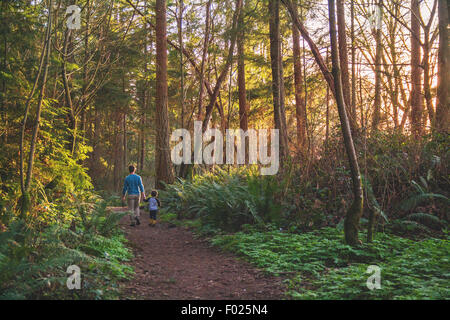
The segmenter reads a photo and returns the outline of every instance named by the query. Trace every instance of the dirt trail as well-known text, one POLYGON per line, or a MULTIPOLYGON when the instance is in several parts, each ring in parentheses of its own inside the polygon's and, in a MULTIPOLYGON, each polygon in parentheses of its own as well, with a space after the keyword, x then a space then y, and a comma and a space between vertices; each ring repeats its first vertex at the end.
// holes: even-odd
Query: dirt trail
MULTIPOLYGON (((130 299, 229 299, 285 299, 283 292, 286 290, 281 278, 270 277, 246 262, 239 260, 234 256, 211 246, 207 241, 194 238, 191 232, 181 227, 172 227, 166 224, 160 224, 155 227, 148 226, 146 214, 141 219, 142 225, 130 228, 128 216, 121 221, 121 225, 131 243, 135 257, 130 263, 135 269, 135 275, 133 279, 124 283, 123 296, 130 299)), ((119 211, 124 208, 112 208, 119 211)))

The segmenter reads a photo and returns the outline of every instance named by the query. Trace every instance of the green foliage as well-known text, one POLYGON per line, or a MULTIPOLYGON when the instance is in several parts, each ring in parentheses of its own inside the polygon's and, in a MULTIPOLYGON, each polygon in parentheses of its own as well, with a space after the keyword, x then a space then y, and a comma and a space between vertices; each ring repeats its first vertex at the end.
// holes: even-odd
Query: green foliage
POLYGON ((83 213, 85 217, 79 217, 83 223, 74 229, 62 223, 54 223, 37 230, 36 224, 28 225, 19 220, 11 223, 6 231, 0 233, 0 299, 38 299, 42 298, 59 299, 92 299, 115 298, 118 294, 117 281, 128 277, 132 270, 129 266, 124 265, 123 261, 129 261, 131 254, 125 246, 126 241, 117 224, 121 215, 108 212, 104 203, 90 205, 91 209, 83 213), (66 270, 69 265, 78 265, 81 270, 82 288, 78 290, 68 290, 66 286, 67 275, 66 270))
POLYGON ((417 299, 430 299, 437 300, 450 298, 450 281, 449 264, 450 244, 448 240, 434 239, 430 239, 420 242, 412 243, 396 256, 392 256, 389 260, 377 263, 381 270, 381 288, 370 291, 365 284, 369 275, 365 273, 369 264, 353 264, 346 268, 336 269, 330 269, 329 272, 311 282, 313 289, 300 288, 297 292, 291 292, 292 296, 299 299, 417 299))
POLYGON ((217 169, 212 173, 194 176, 192 181, 180 180, 174 184, 167 186, 166 191, 161 192, 161 198, 164 202, 164 212, 176 212, 179 218, 200 218, 203 224, 212 230, 216 228, 228 231, 237 231, 244 224, 260 224, 277 219, 280 213, 280 207, 276 200, 276 194, 278 190, 277 183, 273 178, 258 176, 254 170, 233 169, 228 172, 221 169, 217 169))
POLYGON ((409 220, 414 221, 422 224, 429 228, 436 230, 440 230, 448 224, 446 222, 441 220, 437 217, 426 213, 413 213, 406 218, 409 220))
POLYGON ((415 208, 420 204, 427 200, 440 199, 445 203, 447 208, 449 208, 450 202, 449 198, 441 194, 432 193, 425 190, 428 189, 428 185, 426 181, 423 177, 420 177, 422 186, 413 180, 411 182, 417 192, 418 193, 414 194, 400 203, 399 206, 403 211, 409 211, 415 208))
POLYGON ((243 256, 251 262, 273 274, 293 274, 289 283, 290 288, 289 295, 294 298, 303 299, 444 299, 450 298, 449 286, 450 282, 449 263, 450 244, 448 240, 432 239, 418 242, 382 233, 378 233, 373 243, 352 247, 343 244, 343 234, 335 228, 327 228, 299 235, 274 231, 263 233, 247 227, 248 233, 240 232, 233 235, 217 236, 212 240, 213 244, 243 256), (371 291, 366 287, 366 281, 369 275, 365 273, 369 265, 381 266, 382 289, 371 291))

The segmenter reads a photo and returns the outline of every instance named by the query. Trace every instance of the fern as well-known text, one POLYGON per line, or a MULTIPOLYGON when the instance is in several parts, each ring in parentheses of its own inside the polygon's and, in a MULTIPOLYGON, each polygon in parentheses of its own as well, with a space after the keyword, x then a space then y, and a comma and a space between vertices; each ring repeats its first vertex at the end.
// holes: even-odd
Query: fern
POLYGON ((441 230, 446 224, 445 222, 441 220, 437 217, 426 213, 414 213, 407 216, 408 221, 409 220, 414 221, 426 226, 426 227, 437 230, 441 230))
POLYGON ((411 185, 416 189, 417 193, 404 200, 399 204, 399 208, 404 211, 409 211, 415 208, 422 203, 427 200, 440 199, 444 201, 445 203, 449 204, 450 200, 449 198, 441 194, 434 193, 428 192, 428 185, 424 178, 420 177, 421 183, 422 181, 423 186, 419 185, 416 181, 412 180, 411 185))

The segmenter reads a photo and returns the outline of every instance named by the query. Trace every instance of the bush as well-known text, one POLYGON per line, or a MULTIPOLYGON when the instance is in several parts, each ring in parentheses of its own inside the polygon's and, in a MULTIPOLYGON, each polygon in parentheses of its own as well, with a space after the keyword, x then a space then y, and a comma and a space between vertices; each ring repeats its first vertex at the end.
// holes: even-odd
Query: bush
POLYGON ((258 176, 253 170, 232 169, 229 173, 221 169, 217 169, 212 173, 194 176, 193 181, 181 180, 167 187, 166 191, 161 191, 161 198, 164 203, 164 211, 177 213, 179 218, 199 218, 204 226, 215 228, 227 231, 238 231, 243 224, 260 224, 276 220, 280 217, 281 208, 276 199, 278 188, 277 182, 271 177, 258 176))
POLYGON ((6 231, 0 233, 0 299, 91 299, 114 298, 118 295, 117 281, 126 277, 133 272, 131 268, 122 263, 131 259, 131 254, 125 246, 126 241, 117 224, 122 214, 108 213, 105 202, 98 204, 85 204, 81 206, 86 211, 79 211, 82 217, 75 215, 82 223, 75 228, 63 223, 54 223, 41 228, 33 228, 33 223, 27 225, 22 221, 18 220, 11 223, 6 231), (71 265, 77 265, 81 268, 82 286, 81 290, 67 290, 66 283, 68 275, 65 270, 71 265))

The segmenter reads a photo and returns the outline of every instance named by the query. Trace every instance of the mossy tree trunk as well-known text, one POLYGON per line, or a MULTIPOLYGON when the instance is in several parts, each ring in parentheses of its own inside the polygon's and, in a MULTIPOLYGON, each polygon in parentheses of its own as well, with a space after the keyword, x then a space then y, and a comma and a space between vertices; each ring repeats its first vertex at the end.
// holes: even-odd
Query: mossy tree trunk
POLYGON ((334 0, 328 0, 329 12, 330 35, 331 43, 331 53, 332 59, 334 84, 339 115, 344 139, 345 148, 349 161, 353 186, 353 190, 354 200, 346 215, 344 224, 345 240, 348 245, 357 245, 359 242, 358 235, 359 223, 363 210, 363 195, 361 177, 355 149, 353 141, 348 117, 347 116, 345 103, 342 88, 341 76, 340 71, 339 54, 336 31, 336 12, 334 0))

